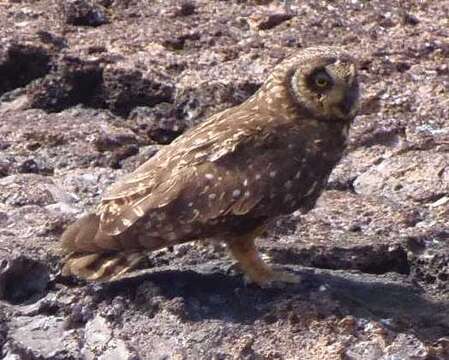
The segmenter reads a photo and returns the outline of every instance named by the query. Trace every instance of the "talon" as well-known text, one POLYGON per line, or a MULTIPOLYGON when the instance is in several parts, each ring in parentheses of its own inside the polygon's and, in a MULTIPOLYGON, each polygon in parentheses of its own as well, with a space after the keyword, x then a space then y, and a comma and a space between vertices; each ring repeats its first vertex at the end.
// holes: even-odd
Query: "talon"
POLYGON ((254 240, 254 233, 253 236, 238 238, 228 242, 228 246, 231 252, 238 262, 245 275, 245 284, 254 283, 261 287, 270 287, 275 284, 284 283, 296 284, 302 281, 300 277, 291 273, 280 271, 273 271, 262 259, 255 247, 254 240))
POLYGON ((288 283, 297 284, 301 282, 301 276, 287 272, 281 271, 274 273, 274 281, 276 281, 288 283))
POLYGON ((256 279, 252 279, 252 282, 256 283, 259 286, 263 288, 276 287, 280 285, 284 286, 288 284, 297 284, 301 282, 301 276, 297 275, 287 272, 281 271, 273 271, 269 274, 266 274, 266 276, 263 276, 256 279))

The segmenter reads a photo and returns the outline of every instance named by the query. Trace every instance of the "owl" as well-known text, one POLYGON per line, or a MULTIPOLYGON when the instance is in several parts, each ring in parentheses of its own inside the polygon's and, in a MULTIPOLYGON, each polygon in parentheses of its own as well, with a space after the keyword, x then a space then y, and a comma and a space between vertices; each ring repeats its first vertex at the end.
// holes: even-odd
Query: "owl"
POLYGON ((277 217, 299 210, 306 212, 312 208, 326 184, 329 175, 341 158, 347 142, 349 128, 359 108, 359 86, 355 60, 343 50, 332 47, 314 47, 304 49, 277 65, 266 81, 256 93, 241 104, 218 113, 183 134, 130 174, 111 186, 105 193, 96 211, 83 217, 67 228, 62 237, 62 245, 67 253, 62 273, 100 281, 116 279, 134 267, 148 252, 195 240, 216 239, 225 243, 248 279, 261 286, 268 286, 276 282, 295 282, 299 280, 291 273, 273 270, 259 255, 254 240, 277 217))

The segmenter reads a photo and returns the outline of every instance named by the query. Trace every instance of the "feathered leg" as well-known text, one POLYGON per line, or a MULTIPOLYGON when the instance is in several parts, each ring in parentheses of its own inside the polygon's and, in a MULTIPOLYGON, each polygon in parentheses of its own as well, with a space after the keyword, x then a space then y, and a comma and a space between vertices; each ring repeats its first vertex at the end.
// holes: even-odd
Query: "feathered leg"
POLYGON ((261 259, 255 245, 255 239, 259 232, 253 233, 227 241, 227 243, 231 253, 239 263, 243 271, 252 283, 253 282, 262 287, 266 287, 276 282, 296 283, 300 282, 300 277, 286 272, 275 271, 261 259))

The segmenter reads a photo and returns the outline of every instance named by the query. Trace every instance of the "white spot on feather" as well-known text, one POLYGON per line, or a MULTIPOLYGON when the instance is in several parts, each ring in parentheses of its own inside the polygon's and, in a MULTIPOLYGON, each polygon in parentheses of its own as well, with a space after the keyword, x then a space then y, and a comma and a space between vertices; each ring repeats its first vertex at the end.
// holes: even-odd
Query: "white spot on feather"
POLYGON ((134 208, 134 212, 136 216, 141 217, 144 215, 144 212, 141 207, 138 206, 134 208))
POLYGON ((190 233, 192 231, 192 227, 188 225, 183 225, 181 229, 182 231, 182 232, 186 233, 190 233))
POLYGON ((178 238, 177 237, 175 232, 169 232, 167 235, 167 239, 170 241, 174 241, 178 238))
POLYGON ((190 220, 189 222, 192 222, 200 215, 200 211, 198 209, 194 209, 193 212, 193 216, 190 220))
POLYGON ((232 193, 232 195, 234 198, 238 198, 241 194, 241 191, 239 189, 235 189, 232 193))
POLYGON ((304 196, 306 197, 312 194, 316 187, 317 187, 318 183, 317 181, 315 182, 314 182, 310 189, 307 192, 304 196))

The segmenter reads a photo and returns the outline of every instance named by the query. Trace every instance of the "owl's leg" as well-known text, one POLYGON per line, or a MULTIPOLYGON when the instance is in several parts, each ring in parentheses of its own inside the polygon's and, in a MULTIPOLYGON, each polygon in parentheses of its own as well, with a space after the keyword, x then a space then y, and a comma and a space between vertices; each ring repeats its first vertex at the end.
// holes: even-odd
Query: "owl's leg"
POLYGON ((250 235, 233 239, 227 241, 228 247, 231 253, 239 263, 243 271, 252 283, 253 282, 262 287, 267 287, 277 282, 292 283, 299 283, 300 279, 299 277, 286 272, 274 271, 270 266, 265 263, 259 255, 254 242, 255 238, 254 234, 250 234, 250 235))

